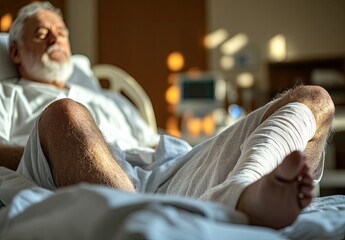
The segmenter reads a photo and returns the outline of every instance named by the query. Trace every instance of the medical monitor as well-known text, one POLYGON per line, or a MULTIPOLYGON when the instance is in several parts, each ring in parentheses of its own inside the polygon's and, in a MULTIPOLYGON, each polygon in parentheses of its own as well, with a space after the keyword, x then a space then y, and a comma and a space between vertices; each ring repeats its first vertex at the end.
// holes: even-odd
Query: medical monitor
POLYGON ((180 94, 180 100, 178 106, 178 113, 182 115, 184 112, 189 111, 196 115, 203 115, 208 113, 215 109, 220 107, 224 107, 226 92, 226 84, 221 75, 210 72, 205 73, 199 73, 195 74, 183 73, 179 74, 178 83, 180 94))

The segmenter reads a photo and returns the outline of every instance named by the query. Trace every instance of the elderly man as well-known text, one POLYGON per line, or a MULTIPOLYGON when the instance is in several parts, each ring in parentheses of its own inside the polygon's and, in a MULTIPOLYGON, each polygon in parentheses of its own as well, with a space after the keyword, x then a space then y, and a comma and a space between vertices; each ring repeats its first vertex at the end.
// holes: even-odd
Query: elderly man
POLYGON ((10 54, 13 61, 18 66, 21 77, 14 82, 1 82, 1 103, 6 107, 1 109, 0 120, 5 124, 10 124, 10 130, 3 129, 1 136, 1 155, 16 153, 22 157, 17 171, 45 188, 51 189, 83 182, 103 184, 126 191, 149 192, 164 194, 175 194, 199 199, 219 202, 247 214, 251 224, 279 228, 292 223, 303 208, 312 201, 313 180, 321 179, 324 161, 323 153, 334 114, 334 105, 329 95, 323 88, 316 86, 302 86, 290 91, 250 114, 215 137, 193 148, 183 141, 169 136, 158 136, 149 132, 151 141, 141 143, 135 142, 135 134, 124 125, 119 127, 117 119, 123 117, 119 111, 114 111, 118 106, 101 94, 66 82, 71 76, 73 69, 70 62, 71 54, 67 29, 60 12, 48 3, 34 3, 22 8, 10 31, 10 54), (25 118, 12 109, 28 107, 25 118), (19 139, 17 144, 26 143, 23 155, 20 147, 14 148, 9 144, 16 144, 15 139, 19 139), (154 149, 149 145, 157 145, 154 149))

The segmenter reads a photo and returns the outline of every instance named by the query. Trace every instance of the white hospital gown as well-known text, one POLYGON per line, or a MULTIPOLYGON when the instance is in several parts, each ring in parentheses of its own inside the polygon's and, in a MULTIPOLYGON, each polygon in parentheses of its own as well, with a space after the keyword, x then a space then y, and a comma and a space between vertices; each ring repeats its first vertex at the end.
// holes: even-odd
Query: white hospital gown
POLYGON ((51 103, 59 99, 66 98, 70 98, 83 104, 89 109, 95 120, 109 143, 117 143, 120 148, 124 150, 136 147, 145 147, 157 144, 159 136, 149 129, 144 127, 146 123, 140 122, 140 118, 130 118, 123 111, 131 111, 129 104, 124 99, 120 99, 119 96, 113 95, 121 101, 121 108, 117 105, 115 101, 85 88, 74 84, 69 84, 69 89, 59 89, 46 84, 37 83, 22 79, 17 83, 0 83, 1 106, 0 127, 0 143, 25 146, 28 136, 36 120, 45 108, 51 103))

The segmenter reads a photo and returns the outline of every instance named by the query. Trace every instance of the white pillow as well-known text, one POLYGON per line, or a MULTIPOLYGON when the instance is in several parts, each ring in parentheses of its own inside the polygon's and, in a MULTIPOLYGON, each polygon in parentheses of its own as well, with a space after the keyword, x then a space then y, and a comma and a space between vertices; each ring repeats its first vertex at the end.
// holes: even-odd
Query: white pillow
POLYGON ((0 80, 14 78, 18 76, 18 71, 16 67, 12 62, 9 56, 8 49, 8 34, 6 33, 0 33, 0 64, 1 68, 0 73, 0 80))

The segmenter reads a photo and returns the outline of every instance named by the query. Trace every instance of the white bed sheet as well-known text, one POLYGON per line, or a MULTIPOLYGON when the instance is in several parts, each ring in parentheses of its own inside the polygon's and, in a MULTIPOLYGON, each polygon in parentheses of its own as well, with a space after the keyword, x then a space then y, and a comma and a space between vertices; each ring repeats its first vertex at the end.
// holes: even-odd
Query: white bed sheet
POLYGON ((344 239, 345 233, 345 196, 337 196, 318 198, 302 213, 294 224, 279 231, 246 225, 246 217, 241 213, 228 211, 224 206, 216 204, 169 196, 126 193, 102 186, 82 184, 52 192, 35 186, 16 173, 7 169, 0 168, 0 201, 10 201, 9 205, 0 209, 0 239, 66 239, 186 239, 324 239, 344 239))

